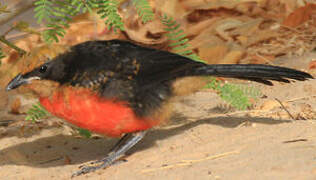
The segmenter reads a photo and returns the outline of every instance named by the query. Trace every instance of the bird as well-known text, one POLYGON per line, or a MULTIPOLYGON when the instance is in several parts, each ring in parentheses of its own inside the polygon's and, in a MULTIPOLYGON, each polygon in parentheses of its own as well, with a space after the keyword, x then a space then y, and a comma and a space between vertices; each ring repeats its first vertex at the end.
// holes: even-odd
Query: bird
POLYGON ((170 106, 170 101, 176 94, 176 88, 174 84, 179 80, 189 77, 212 76, 234 78, 258 82, 270 86, 274 85, 271 81, 287 83, 295 81, 303 81, 314 78, 309 74, 298 70, 283 67, 259 64, 207 64, 203 62, 194 61, 186 57, 171 52, 145 47, 126 40, 96 40, 83 42, 72 46, 62 53, 54 57, 47 57, 42 64, 26 72, 17 74, 8 84, 6 88, 7 91, 15 89, 21 86, 28 86, 35 84, 32 89, 38 94, 41 105, 52 114, 65 120, 77 126, 102 135, 121 138, 104 158, 82 167, 71 176, 73 177, 92 172, 99 169, 108 167, 118 162, 120 158, 124 156, 128 150, 144 138, 147 131, 153 127, 157 126, 169 118, 162 115, 165 110, 170 106))

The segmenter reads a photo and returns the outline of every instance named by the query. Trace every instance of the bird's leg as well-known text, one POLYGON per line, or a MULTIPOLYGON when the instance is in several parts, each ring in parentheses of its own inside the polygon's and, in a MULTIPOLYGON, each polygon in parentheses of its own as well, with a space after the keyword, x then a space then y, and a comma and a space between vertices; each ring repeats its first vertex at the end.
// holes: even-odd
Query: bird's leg
POLYGON ((146 133, 146 131, 141 131, 139 132, 133 133, 129 133, 123 136, 118 142, 112 149, 108 155, 104 158, 100 160, 93 162, 92 163, 92 164, 101 163, 100 165, 88 166, 84 166, 80 167, 80 170, 73 174, 72 177, 78 176, 84 174, 95 171, 96 170, 101 168, 105 168, 111 166, 116 161, 120 158, 125 155, 126 152, 141 140, 142 140, 146 133))

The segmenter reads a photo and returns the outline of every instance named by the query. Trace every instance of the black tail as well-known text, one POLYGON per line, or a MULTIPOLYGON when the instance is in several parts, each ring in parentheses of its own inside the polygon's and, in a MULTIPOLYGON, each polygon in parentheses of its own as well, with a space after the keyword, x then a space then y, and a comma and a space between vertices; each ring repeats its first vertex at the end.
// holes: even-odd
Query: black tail
POLYGON ((283 67, 266 65, 252 64, 219 64, 217 65, 208 65, 196 68, 192 73, 192 75, 206 75, 222 77, 226 77, 242 79, 259 82, 268 85, 273 85, 271 80, 276 81, 284 82, 286 83, 290 83, 289 79, 297 80, 302 81, 309 79, 314 79, 310 74, 300 71, 288 68, 283 67))

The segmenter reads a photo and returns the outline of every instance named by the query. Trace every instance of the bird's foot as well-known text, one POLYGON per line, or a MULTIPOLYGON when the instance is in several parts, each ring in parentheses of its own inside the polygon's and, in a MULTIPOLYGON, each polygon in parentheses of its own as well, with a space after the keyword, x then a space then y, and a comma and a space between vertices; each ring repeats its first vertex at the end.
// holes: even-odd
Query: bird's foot
POLYGON ((90 165, 86 166, 79 166, 80 170, 71 175, 73 177, 85 174, 96 171, 96 170, 106 168, 114 164, 120 163, 125 161, 126 163, 126 160, 120 160, 121 157, 125 155, 126 151, 130 149, 132 147, 143 138, 146 132, 147 131, 142 131, 140 132, 127 134, 121 138, 119 142, 115 145, 111 152, 105 158, 90 163, 90 165), (100 164, 98 165, 95 164, 100 164))
POLYGON ((92 172, 93 172, 99 169, 103 169, 115 164, 117 164, 123 162, 123 160, 112 161, 114 160, 109 156, 103 159, 91 162, 90 165, 83 165, 79 167, 81 169, 78 171, 71 175, 73 177, 85 174, 92 172))
POLYGON ((95 166, 86 166, 86 165, 78 167, 80 168, 80 170, 72 174, 71 178, 85 174, 96 171, 96 170, 104 167, 102 163, 101 165, 95 166))

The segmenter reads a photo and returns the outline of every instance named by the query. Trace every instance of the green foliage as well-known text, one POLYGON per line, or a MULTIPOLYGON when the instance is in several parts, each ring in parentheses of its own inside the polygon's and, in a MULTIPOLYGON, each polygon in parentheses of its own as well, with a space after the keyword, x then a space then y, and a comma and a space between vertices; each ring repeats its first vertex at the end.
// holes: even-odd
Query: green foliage
POLYGON ((152 20, 154 17, 154 13, 148 1, 146 0, 132 0, 133 3, 137 10, 138 15, 142 18, 143 23, 145 23, 152 20))
POLYGON ((38 23, 46 22, 48 24, 46 25, 47 29, 43 31, 43 37, 46 42, 50 43, 54 41, 58 42, 58 38, 64 36, 66 32, 65 29, 69 27, 69 23, 72 19, 72 17, 80 13, 88 11, 92 12, 92 8, 98 7, 97 0, 88 0, 90 1, 82 0, 53 0, 55 1, 47 0, 38 0, 33 4, 36 6, 34 10, 35 12, 35 18, 37 18, 38 23))
POLYGON ((72 6, 75 7, 76 7, 76 12, 78 12, 82 11, 84 14, 87 10, 88 11, 91 13, 93 8, 97 8, 98 7, 97 0, 72 0, 71 3, 72 6))
POLYGON ((182 29, 180 29, 180 24, 175 21, 172 17, 169 17, 165 14, 161 19, 162 23, 166 26, 165 31, 166 29, 167 33, 166 35, 169 41, 171 41, 170 45, 169 43, 169 47, 171 47, 174 52, 178 54, 192 59, 193 60, 201 62, 205 62, 202 59, 191 50, 187 49, 191 46, 187 43, 189 40, 186 36, 186 35, 182 29))
POLYGON ((106 19, 105 23, 108 25, 108 29, 114 28, 112 29, 116 32, 117 29, 124 30, 124 25, 122 19, 118 13, 118 11, 119 1, 115 0, 100 0, 98 3, 98 9, 97 14, 99 14, 101 18, 106 18, 106 19))
MULTIPOLYGON (((93 8, 97 9, 97 14, 102 18, 106 18, 105 22, 108 26, 108 30, 112 28, 115 32, 117 29, 124 30, 124 25, 120 16, 118 13, 119 0, 53 0, 38 0, 33 4, 36 6, 34 10, 35 12, 35 17, 38 21, 38 23, 44 22, 48 23, 46 24, 47 29, 43 31, 43 37, 46 42, 50 43, 54 41, 58 42, 58 38, 64 36, 66 32, 65 29, 69 27, 69 23, 72 19, 72 17, 81 13, 85 13, 88 10, 91 14, 93 8)), ((145 8, 148 6, 141 6, 140 4, 139 8, 143 8, 138 12, 143 14, 144 19, 148 20, 148 9, 145 8)), ((142 5, 146 5, 146 3, 142 3, 142 5)))
POLYGON ((78 130, 79 135, 84 136, 82 137, 90 138, 92 135, 90 131, 85 129, 80 128, 76 129, 78 130))
POLYGON ((40 23, 44 21, 47 23, 47 28, 43 33, 43 37, 46 42, 50 43, 54 41, 58 42, 58 36, 63 37, 65 34, 65 28, 69 27, 68 23, 70 19, 69 16, 70 15, 74 13, 70 12, 69 13, 68 3, 67 5, 68 0, 63 1, 59 0, 54 1, 54 2, 47 0, 38 0, 33 4, 36 6, 34 10, 35 12, 35 18, 37 18, 38 23, 40 23))
POLYGON ((34 3, 34 4, 36 7, 34 9, 35 13, 34 17, 37 18, 37 22, 40 23, 44 20, 43 19, 47 21, 50 21, 50 17, 52 14, 53 9, 52 8, 53 3, 48 0, 39 0, 34 3))
POLYGON ((49 116, 49 114, 40 103, 39 103, 32 105, 32 109, 31 107, 26 113, 27 115, 25 119, 26 120, 32 120, 34 122, 38 121, 38 120, 49 116))
POLYGON ((218 92, 221 98, 227 102, 232 106, 240 110, 244 110, 252 106, 250 99, 256 99, 261 95, 260 91, 255 88, 250 87, 245 85, 231 84, 226 83, 224 84, 218 81, 214 78, 211 78, 209 83, 207 84, 205 88, 209 88, 213 89, 218 92))
MULTIPOLYGON (((116 33, 117 29, 124 30, 124 25, 121 17, 118 12, 119 0, 53 0, 38 0, 34 2, 35 8, 35 17, 39 23, 45 22, 47 29, 43 33, 43 37, 46 42, 50 43, 54 41, 57 42, 59 38, 64 36, 66 32, 65 29, 69 27, 69 23, 75 15, 89 11, 91 14, 92 9, 96 9, 99 16, 103 19, 105 19, 108 29, 113 29, 116 33)), ((136 7, 138 15, 141 17, 143 22, 145 23, 153 19, 154 15, 149 3, 147 0, 132 0, 134 6, 136 7)))

